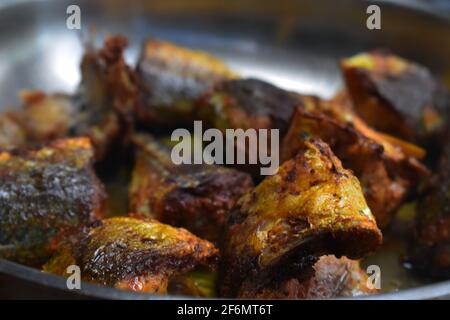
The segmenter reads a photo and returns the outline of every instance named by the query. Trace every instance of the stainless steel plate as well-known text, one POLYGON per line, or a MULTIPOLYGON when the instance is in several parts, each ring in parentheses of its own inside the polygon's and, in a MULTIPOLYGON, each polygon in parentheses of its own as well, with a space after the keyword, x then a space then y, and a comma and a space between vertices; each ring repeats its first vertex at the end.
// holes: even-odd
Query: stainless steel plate
MULTIPOLYGON (((131 64, 135 62, 142 40, 151 35, 184 45, 205 50, 223 59, 232 67, 245 76, 255 76, 272 82, 282 87, 329 97, 343 85, 337 64, 340 57, 375 48, 388 48, 396 53, 426 65, 450 84, 450 23, 443 14, 435 13, 425 5, 402 6, 393 1, 379 2, 382 12, 382 30, 369 31, 366 27, 366 10, 368 2, 360 0, 279 0, 271 2, 258 0, 242 1, 180 0, 124 1, 112 0, 84 1, 76 1, 81 9, 82 32, 66 28, 66 7, 72 2, 58 1, 0 1, 0 104, 3 108, 18 106, 17 90, 33 88, 54 91, 73 91, 79 80, 78 66, 82 52, 81 37, 87 35, 94 27, 99 41, 105 34, 120 33, 129 37, 131 43, 126 58, 131 64)), ((0 297, 17 285, 15 294, 20 296, 19 287, 24 287, 22 297, 68 297, 74 294, 88 297, 107 298, 156 298, 148 295, 142 295, 84 283, 82 289, 74 293, 67 290, 64 279, 0 259, 0 297)), ((428 281, 403 280, 397 287, 401 291, 379 295, 373 298, 435 298, 450 295, 450 281, 424 285, 428 281)), ((390 255, 379 260, 389 279, 409 279, 405 272, 390 255)))

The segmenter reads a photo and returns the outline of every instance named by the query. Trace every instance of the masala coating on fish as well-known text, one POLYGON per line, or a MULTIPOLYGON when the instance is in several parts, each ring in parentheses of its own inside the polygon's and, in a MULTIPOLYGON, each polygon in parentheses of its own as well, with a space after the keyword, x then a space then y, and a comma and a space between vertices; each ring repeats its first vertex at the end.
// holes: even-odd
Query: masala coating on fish
MULTIPOLYGON (((450 143, 447 141, 436 172, 430 181, 426 189, 425 194, 419 202, 417 208, 416 227, 414 239, 410 246, 410 251, 407 259, 414 271, 422 274, 445 279, 450 277, 450 143)), ((447 138, 450 134, 450 131, 448 131, 447 138)))
POLYGON ((344 255, 352 259, 359 259, 378 249, 382 241, 382 235, 364 198, 358 179, 349 171, 343 168, 339 159, 335 157, 328 145, 318 139, 307 138, 295 157, 282 164, 277 174, 267 177, 251 191, 242 197, 230 215, 223 243, 223 256, 221 292, 226 297, 236 297, 242 288, 254 286, 256 290, 293 278, 301 280, 309 278, 313 271, 312 267, 319 257, 326 254, 344 255))
POLYGON ((332 255, 321 256, 313 266, 314 274, 311 278, 301 281, 295 278, 289 279, 275 284, 271 287, 263 288, 256 292, 252 290, 256 288, 253 285, 248 288, 242 288, 237 298, 248 299, 328 299, 342 297, 352 297, 372 294, 376 294, 378 290, 368 286, 368 274, 362 270, 358 261, 349 259, 345 257, 337 258, 332 255))
POLYGON ((450 93, 446 86, 433 76, 427 68, 392 54, 381 51, 372 51, 374 52, 363 53, 342 61, 341 66, 347 86, 357 111, 366 122, 376 129, 414 142, 427 143, 443 130, 450 106, 450 93))
POLYGON ((192 122, 197 98, 216 83, 224 80, 236 78, 237 74, 230 70, 223 62, 207 53, 179 46, 172 43, 150 38, 144 44, 137 66, 136 71, 140 78, 142 99, 137 111, 139 121, 145 125, 162 126, 192 122))
POLYGON ((144 134, 135 134, 132 141, 136 147, 136 159, 129 190, 130 211, 139 217, 150 217, 175 226, 184 227, 200 237, 216 242, 220 236, 229 212, 243 194, 253 187, 252 179, 248 174, 232 169, 220 166, 204 164, 200 165, 194 164, 185 164, 177 165, 172 161, 170 149, 156 140, 151 136, 144 134))
POLYGON ((297 108, 291 122, 289 130, 282 143, 281 152, 282 161, 291 158, 303 144, 302 136, 306 135, 319 138, 328 143, 333 151, 343 163, 345 167, 351 169, 359 179, 368 204, 376 218, 379 227, 386 227, 399 207, 414 190, 415 186, 425 177, 429 174, 428 170, 416 157, 423 157, 425 153, 421 148, 395 138, 377 132, 369 127, 356 115, 349 109, 331 102, 322 102, 312 109, 297 108))
POLYGON ((45 261, 52 252, 55 244, 59 238, 80 226, 93 222, 101 216, 105 194, 103 187, 92 169, 93 151, 91 144, 87 138, 57 140, 43 147, 34 149, 22 149, 0 152, 0 257, 21 263, 35 266, 45 261))
POLYGON ((186 230, 163 224, 153 219, 144 220, 128 217, 115 217, 100 221, 89 228, 85 228, 76 236, 61 244, 58 251, 44 267, 44 271, 68 277, 66 269, 69 265, 76 265, 80 267, 82 280, 114 287, 120 289, 157 294, 166 294, 171 280, 187 274, 195 268, 202 266, 214 269, 218 255, 218 250, 210 243, 195 236, 186 230))

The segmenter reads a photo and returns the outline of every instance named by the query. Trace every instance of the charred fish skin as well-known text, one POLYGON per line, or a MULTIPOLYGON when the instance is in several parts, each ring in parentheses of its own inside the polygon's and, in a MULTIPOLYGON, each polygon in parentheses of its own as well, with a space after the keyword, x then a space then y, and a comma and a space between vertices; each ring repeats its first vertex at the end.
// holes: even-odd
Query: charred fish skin
POLYGON ((228 128, 257 129, 279 129, 282 136, 287 129, 291 117, 296 107, 305 103, 302 99, 301 95, 282 89, 264 81, 252 78, 245 79, 236 79, 222 82, 218 84, 210 91, 206 93, 199 99, 197 111, 198 113, 197 118, 202 119, 212 127, 217 128, 224 131, 228 128))
POLYGON ((440 162, 437 172, 432 178, 427 188, 423 197, 419 202, 417 210, 415 237, 410 246, 410 251, 406 260, 412 266, 413 270, 420 274, 445 279, 450 276, 450 144, 447 140, 440 162))
POLYGON ((382 131, 414 142, 427 143, 440 132, 444 127, 450 105, 450 94, 447 88, 424 67, 389 53, 381 51, 374 51, 368 53, 360 54, 348 59, 343 60, 341 64, 345 80, 357 111, 371 126, 382 131), (378 116, 383 113, 383 117, 378 116))
POLYGON ((139 121, 144 124, 161 126, 192 122, 196 99, 215 83, 229 79, 236 78, 237 74, 232 71, 220 60, 204 52, 182 47, 172 43, 150 38, 144 44, 137 66, 136 71, 140 78, 142 99, 137 111, 139 121))
MULTIPOLYGON (((259 132, 265 129, 270 137, 262 142, 258 134, 256 145, 261 147, 261 142, 268 145, 267 154, 278 159, 278 150, 279 138, 273 139, 273 137, 283 137, 286 132, 293 113, 297 106, 305 107, 315 103, 315 97, 302 95, 282 89, 259 79, 248 78, 225 81, 218 84, 211 90, 200 97, 198 101, 196 119, 201 119, 207 126, 221 130, 225 135, 230 129, 237 130, 242 130, 246 133, 255 130, 259 132), (273 146, 277 146, 277 150, 272 150, 273 146)), ((255 164, 234 165, 235 168, 251 174, 255 181, 259 181, 263 179, 261 162, 259 161, 255 164)), ((236 146, 235 153, 240 152, 245 153, 245 158, 250 158, 249 149, 244 146, 236 146)))
POLYGON ((80 266, 83 280, 133 291, 160 294, 165 294, 171 279, 187 273, 199 265, 214 268, 218 257, 218 250, 209 242, 196 237, 186 230, 175 228, 152 219, 142 220, 130 217, 116 217, 103 220, 88 228, 84 228, 78 235, 66 242, 61 244, 58 251, 44 267, 44 271, 67 276, 66 269, 68 265, 75 264, 80 266))
POLYGON ((253 190, 242 197, 230 215, 223 244, 223 256, 221 291, 225 297, 235 297, 241 288, 252 284, 261 287, 274 282, 297 276, 309 277, 312 272, 312 266, 321 255, 328 254, 345 255, 354 259, 361 258, 379 247, 382 241, 382 235, 364 198, 359 182, 350 171, 343 169, 341 163, 333 154, 328 146, 318 139, 306 138, 303 146, 294 158, 285 162, 279 169, 277 174, 266 178, 253 190))
POLYGON ((137 134, 133 136, 133 142, 137 148, 136 161, 129 192, 130 206, 130 211, 139 217, 151 217, 172 225, 186 228, 195 234, 214 242, 218 241, 229 212, 241 196, 253 186, 251 178, 248 174, 232 169, 214 165, 176 165, 171 161, 170 149, 165 146, 149 135, 137 134))
POLYGON ((59 139, 40 149, 6 151, 0 152, 0 257, 29 265, 37 265, 45 261, 51 253, 57 240, 63 234, 69 233, 80 226, 88 224, 98 219, 101 215, 105 193, 102 185, 95 175, 92 166, 93 150, 88 138, 59 139))

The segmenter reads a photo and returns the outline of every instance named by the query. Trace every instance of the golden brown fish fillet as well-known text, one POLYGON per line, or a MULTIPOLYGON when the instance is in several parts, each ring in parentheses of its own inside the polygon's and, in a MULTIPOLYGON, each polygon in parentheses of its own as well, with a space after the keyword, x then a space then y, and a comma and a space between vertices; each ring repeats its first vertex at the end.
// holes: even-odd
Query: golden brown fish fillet
POLYGON ((224 242, 221 290, 223 295, 229 297, 236 297, 241 289, 255 286, 256 291, 269 285, 295 277, 310 278, 312 271, 312 266, 320 256, 327 254, 345 255, 353 259, 358 259, 375 250, 380 246, 382 239, 381 233, 364 198, 358 179, 349 171, 344 169, 327 145, 318 139, 305 139, 296 156, 282 164, 277 174, 267 177, 252 191, 242 197, 230 216, 224 242))
POLYGON ((319 138, 329 144, 333 151, 344 164, 344 166, 352 170, 359 179, 368 204, 376 218, 378 226, 383 227, 387 226, 393 215, 422 178, 427 176, 429 172, 425 166, 421 164, 415 156, 423 156, 424 152, 420 148, 405 142, 401 143, 398 139, 388 138, 384 135, 380 134, 369 127, 349 109, 343 105, 339 105, 334 102, 319 102, 316 106, 308 111, 303 108, 297 108, 291 122, 289 130, 282 143, 281 152, 281 160, 286 160, 293 156, 302 145, 302 136, 306 135, 319 138))
POLYGON ((68 276, 66 269, 69 265, 78 265, 81 270, 82 280, 115 287, 120 289, 157 294, 165 294, 172 279, 179 281, 178 278, 188 273, 198 266, 213 267, 216 263, 218 251, 212 244, 195 236, 183 229, 179 229, 161 223, 155 220, 141 220, 129 217, 116 217, 100 221, 90 228, 86 228, 67 242, 61 244, 58 251, 54 256, 44 267, 44 271, 64 276, 68 276))

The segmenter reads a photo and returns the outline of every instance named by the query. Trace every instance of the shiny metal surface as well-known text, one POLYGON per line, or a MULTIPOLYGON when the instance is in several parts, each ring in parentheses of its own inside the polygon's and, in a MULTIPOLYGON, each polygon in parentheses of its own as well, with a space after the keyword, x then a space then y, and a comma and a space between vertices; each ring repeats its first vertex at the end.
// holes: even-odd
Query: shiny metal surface
MULTIPOLYGON (((376 48, 388 48, 397 53, 425 64, 450 84, 450 23, 443 12, 435 13, 422 2, 406 7, 394 1, 381 2, 382 16, 382 31, 368 31, 365 26, 367 2, 354 0, 286 0, 270 1, 252 0, 248 1, 172 0, 133 1, 105 0, 92 1, 82 0, 76 3, 81 7, 82 31, 78 32, 66 28, 66 8, 70 1, 0 1, 0 108, 13 107, 18 104, 17 90, 35 88, 50 91, 73 91, 79 80, 78 66, 83 49, 80 38, 89 34, 90 29, 94 28, 99 42, 103 35, 118 32, 129 37, 131 46, 127 52, 127 59, 131 64, 135 62, 142 40, 150 35, 208 51, 222 58, 232 67, 245 76, 254 76, 268 80, 285 88, 328 97, 341 87, 342 83, 338 67, 338 59, 356 52, 376 48)), ((0 272, 62 292, 67 291, 63 279, 5 261, 0 260, 0 272)), ((381 295, 374 298, 436 298, 450 295, 450 281, 381 295)), ((147 298, 151 297, 83 283, 82 291, 75 293, 91 297, 120 298, 147 298)), ((0 288, 9 283, 5 278, 0 278, 0 288)))

